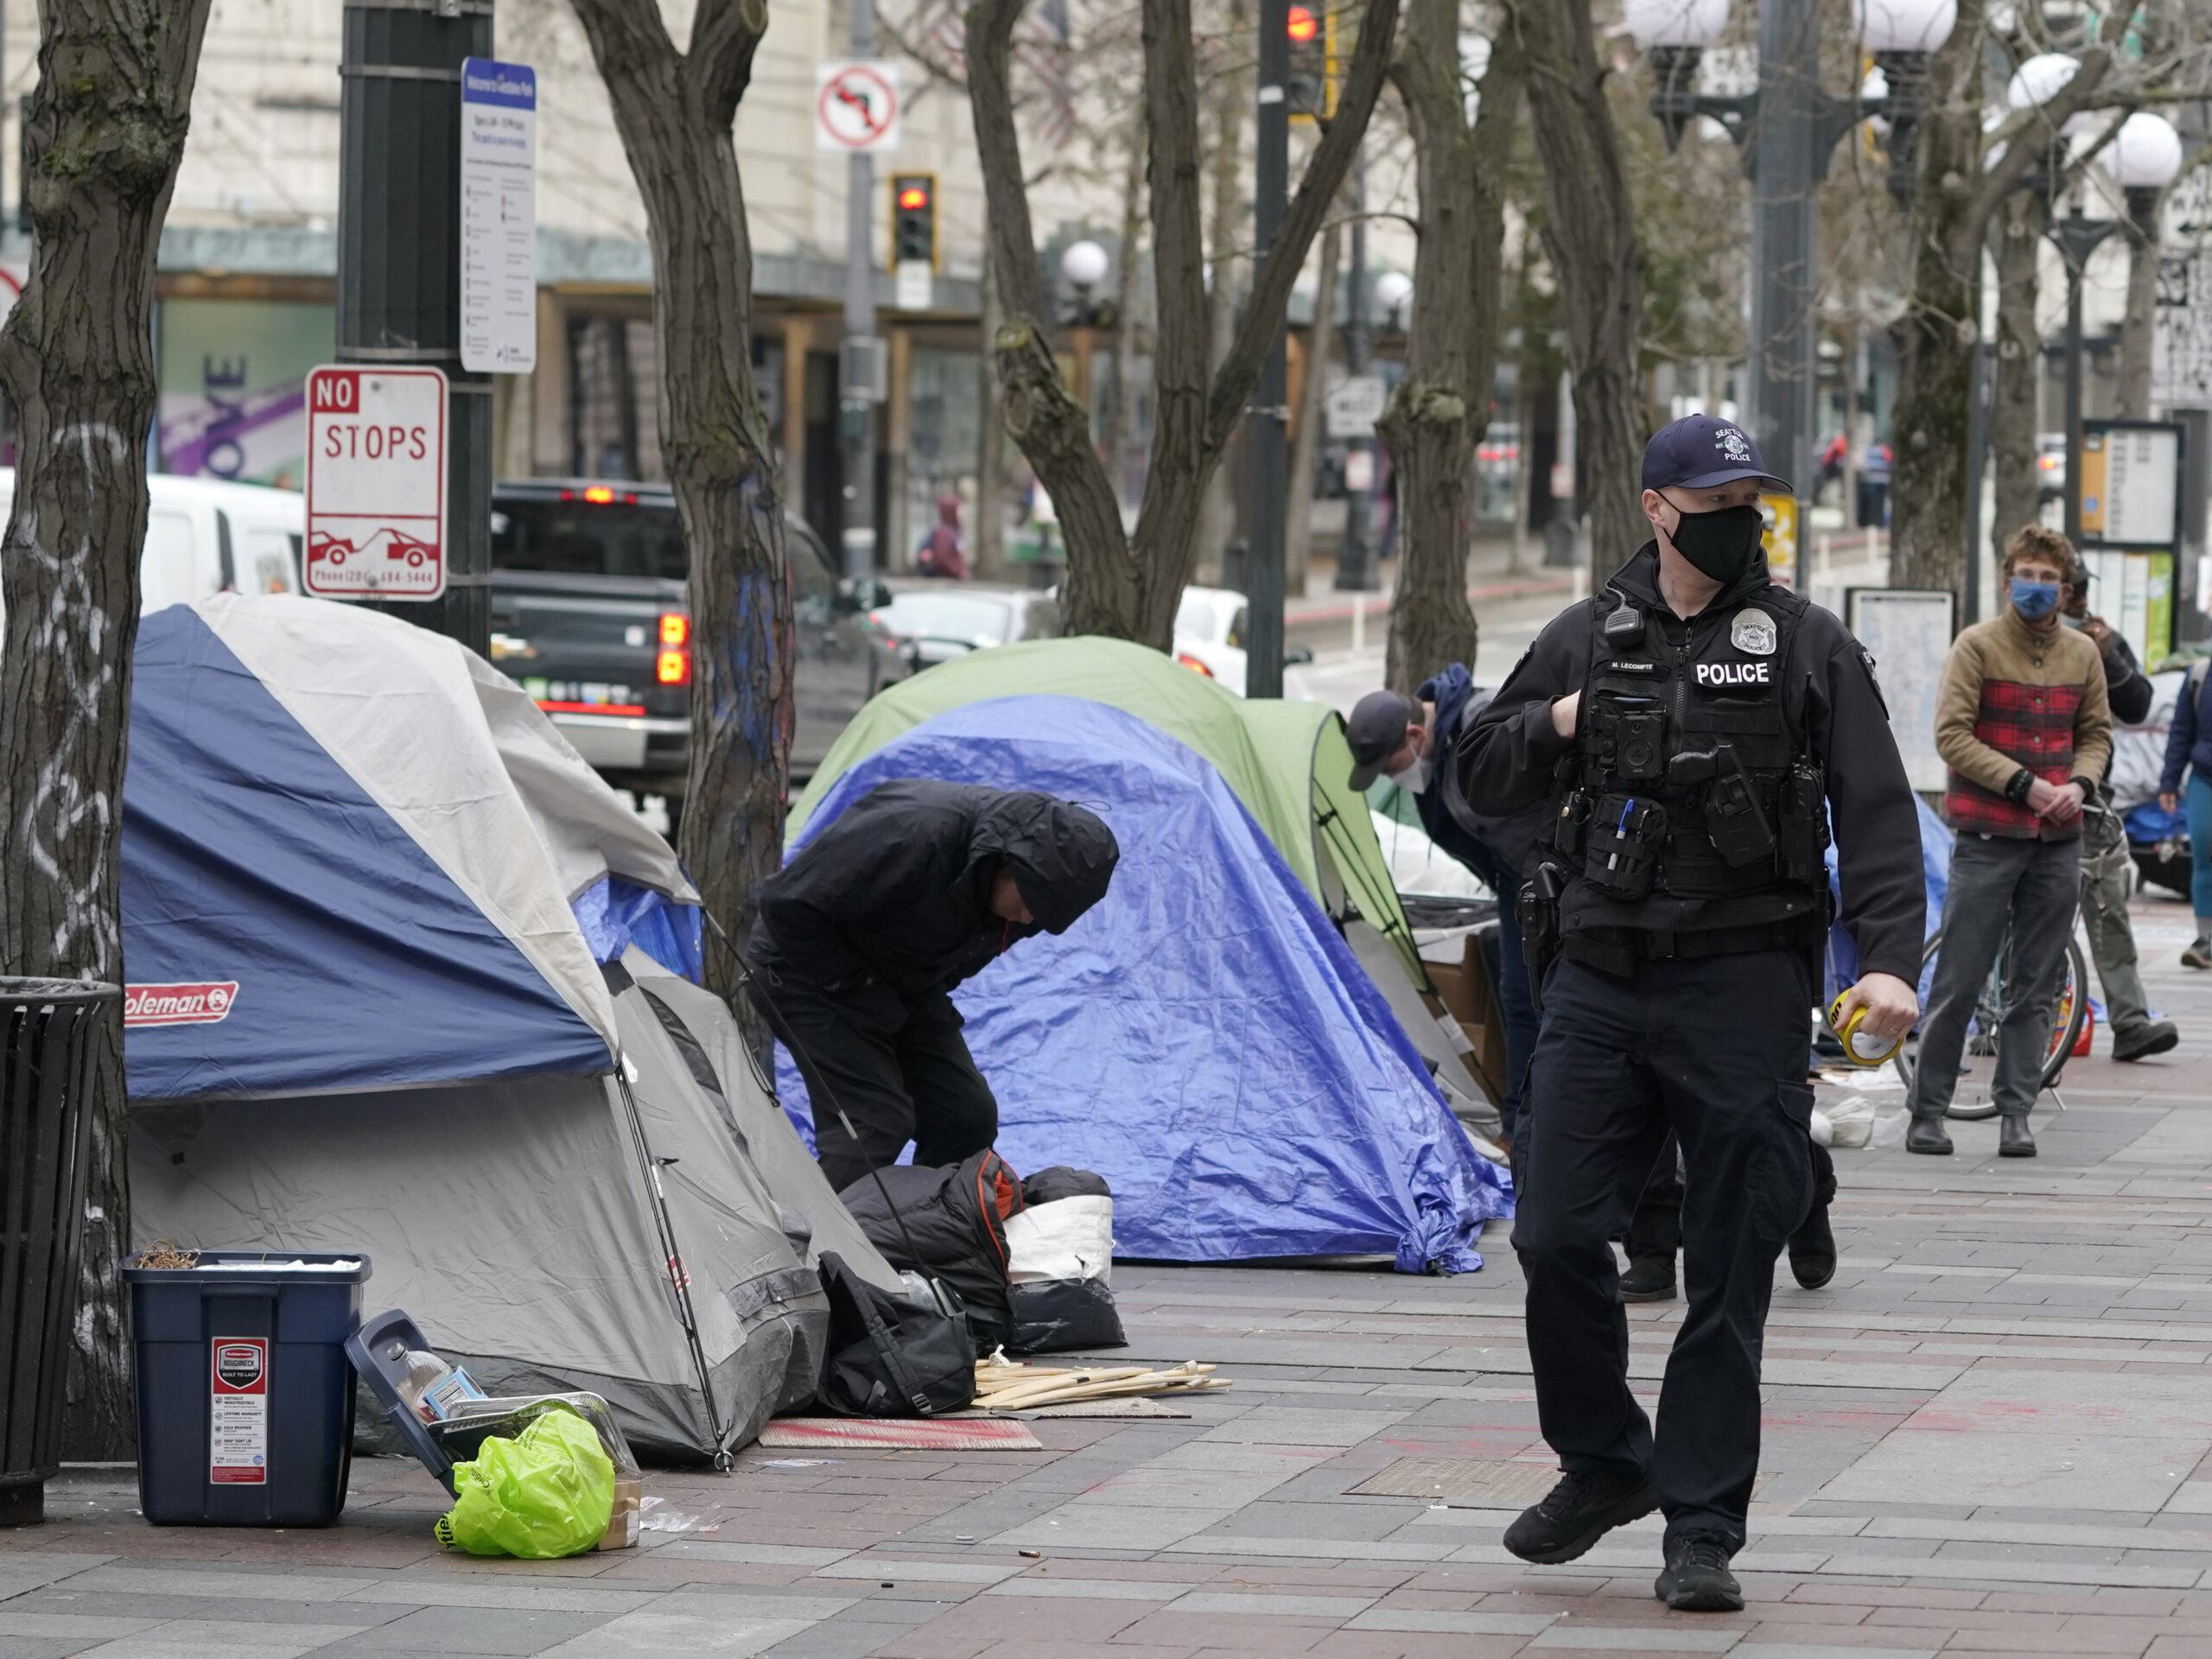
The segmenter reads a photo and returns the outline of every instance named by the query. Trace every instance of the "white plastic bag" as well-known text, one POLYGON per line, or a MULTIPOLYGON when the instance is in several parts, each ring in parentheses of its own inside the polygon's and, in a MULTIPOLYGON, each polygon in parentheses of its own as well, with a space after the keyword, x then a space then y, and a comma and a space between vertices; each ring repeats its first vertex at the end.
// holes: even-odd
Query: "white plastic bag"
POLYGON ((1109 1281, 1112 1253, 1112 1200, 1108 1197, 1077 1196, 1031 1206, 1007 1218, 1008 1277, 1013 1282, 1093 1279, 1109 1281))

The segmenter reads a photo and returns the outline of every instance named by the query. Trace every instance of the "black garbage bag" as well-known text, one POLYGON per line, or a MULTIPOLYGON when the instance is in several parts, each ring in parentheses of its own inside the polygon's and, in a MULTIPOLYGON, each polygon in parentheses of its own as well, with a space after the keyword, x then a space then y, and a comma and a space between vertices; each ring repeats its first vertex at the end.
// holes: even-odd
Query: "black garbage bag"
POLYGON ((835 1252, 823 1252, 817 1266, 831 1313, 824 1370, 818 1389, 819 1404, 828 1411, 844 1415, 904 1418, 932 1417, 963 1408, 973 1402, 976 1388, 972 1342, 963 1319, 891 1294, 853 1274, 835 1252))
POLYGON ((1013 1318, 1008 1295, 1005 1218, 1026 1207, 1020 1181, 995 1152, 984 1151, 953 1167, 889 1166, 852 1184, 839 1195, 869 1240, 894 1268, 924 1272, 948 1284, 963 1301, 977 1356, 987 1355, 1011 1338, 1013 1318))
POLYGON ((1103 1280, 1090 1278, 1018 1282, 1009 1287, 1014 1332, 1007 1345, 1009 1353, 1033 1354, 1126 1345, 1127 1339, 1109 1287, 1103 1280))

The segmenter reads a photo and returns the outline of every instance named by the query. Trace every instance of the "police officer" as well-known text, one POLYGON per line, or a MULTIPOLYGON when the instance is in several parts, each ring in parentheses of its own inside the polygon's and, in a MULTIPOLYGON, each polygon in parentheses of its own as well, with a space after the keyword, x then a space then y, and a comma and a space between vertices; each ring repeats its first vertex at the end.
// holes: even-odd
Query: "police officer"
POLYGON ((1823 855, 1832 823, 1840 857, 1841 914, 1865 970, 1845 1000, 1872 1035, 1901 1039, 1913 1024, 1925 904, 1916 809, 1866 655, 1834 614, 1770 582, 1761 552, 1760 491, 1788 492, 1733 423, 1698 415, 1661 430, 1643 456, 1642 505, 1655 533, 1601 591, 1548 625, 1459 745, 1453 761, 1471 805, 1495 815, 1554 799, 1553 845, 1524 896, 1524 927, 1542 1020, 1530 1080, 1515 1243, 1527 1282, 1526 1323, 1542 1433, 1560 1459, 1562 1479, 1507 1529, 1505 1545, 1523 1560, 1553 1564, 1581 1556, 1607 1531, 1659 1508, 1668 1523, 1657 1596, 1681 1610, 1737 1610, 1743 1598, 1728 1563, 1741 1546, 1758 1454, 1760 1352, 1777 1258, 1813 1202, 1809 1022, 1830 906, 1823 855), (1679 1139, 1688 1177, 1682 1223, 1688 1308, 1666 1369, 1656 1434, 1629 1389, 1626 1325, 1612 1249, 1669 1130, 1679 1139))

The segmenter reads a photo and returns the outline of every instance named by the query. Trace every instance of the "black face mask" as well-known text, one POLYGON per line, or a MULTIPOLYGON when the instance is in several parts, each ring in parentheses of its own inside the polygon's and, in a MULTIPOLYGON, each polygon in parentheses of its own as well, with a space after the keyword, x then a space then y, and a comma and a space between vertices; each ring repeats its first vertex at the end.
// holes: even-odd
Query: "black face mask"
POLYGON ((1698 513, 1681 512, 1669 538, 1676 550, 1700 572, 1726 587, 1747 574, 1760 556, 1764 518, 1757 505, 1745 505, 1698 513))

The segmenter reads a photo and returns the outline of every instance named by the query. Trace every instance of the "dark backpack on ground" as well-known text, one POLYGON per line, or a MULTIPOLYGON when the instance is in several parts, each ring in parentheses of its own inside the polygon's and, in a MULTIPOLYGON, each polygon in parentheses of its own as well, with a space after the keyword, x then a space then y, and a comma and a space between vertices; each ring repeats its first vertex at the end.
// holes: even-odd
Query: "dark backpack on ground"
POLYGON ((836 1253, 823 1252, 818 1261, 819 1275, 830 1305, 828 1356, 818 1393, 821 1407, 840 1415, 924 1419, 959 1410, 971 1404, 976 1392, 973 1344, 963 1320, 893 1295, 853 1274, 836 1253))
POLYGON ((849 1185, 839 1196, 868 1238, 894 1268, 920 1271, 947 1283, 964 1304, 977 1355, 986 1355, 1008 1340, 1014 1322, 1008 1294, 1005 1217, 1025 1207, 1020 1181, 995 1152, 984 1151, 952 1167, 887 1166, 849 1185))

